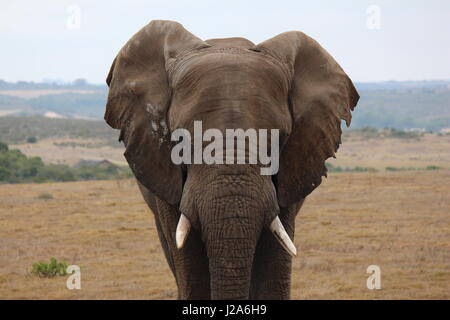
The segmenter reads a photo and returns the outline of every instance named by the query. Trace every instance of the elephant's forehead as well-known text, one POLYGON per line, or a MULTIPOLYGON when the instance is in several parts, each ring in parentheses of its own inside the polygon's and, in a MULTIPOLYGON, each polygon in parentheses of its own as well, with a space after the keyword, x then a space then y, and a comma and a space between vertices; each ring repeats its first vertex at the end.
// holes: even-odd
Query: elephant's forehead
POLYGON ((192 93, 192 88, 197 88, 204 89, 208 87, 216 87, 219 85, 223 88, 231 89, 230 91, 222 90, 223 94, 233 95, 239 92, 251 94, 263 94, 269 89, 274 89, 281 95, 286 95, 289 87, 289 76, 283 63, 264 53, 256 52, 246 48, 238 47, 217 47, 213 46, 193 53, 189 53, 170 63, 169 68, 169 76, 172 86, 175 90, 188 91, 192 93))
POLYGON ((169 115, 171 129, 189 126, 193 119, 205 121, 207 127, 222 128, 234 127, 249 128, 278 128, 289 134, 291 127, 291 122, 288 104, 288 93, 289 83, 288 78, 280 62, 274 60, 262 53, 236 47, 225 47, 217 48, 213 47, 195 54, 190 54, 176 62, 172 67, 170 78, 173 90, 173 97, 169 115))

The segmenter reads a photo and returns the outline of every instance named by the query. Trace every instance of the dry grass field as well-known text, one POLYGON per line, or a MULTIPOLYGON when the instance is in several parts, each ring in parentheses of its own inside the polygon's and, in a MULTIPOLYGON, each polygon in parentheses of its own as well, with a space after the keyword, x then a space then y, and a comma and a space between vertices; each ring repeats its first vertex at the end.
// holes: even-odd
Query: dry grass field
MULTIPOLYGON (((297 219, 295 244, 300 251, 293 264, 292 299, 403 299, 450 298, 450 170, 437 171, 354 173, 333 174, 309 197, 297 219), (367 290, 366 285, 366 268, 373 264, 381 266, 382 290, 367 290)), ((152 214, 146 206, 134 182, 129 180, 108 181, 11 185, 0 185, 0 299, 176 299, 176 287, 160 247, 152 214), (67 290, 65 277, 39 278, 30 273, 32 263, 43 260, 47 261, 52 257, 81 266, 81 290, 67 290), (54 199, 39 199, 42 193, 50 193, 54 199)))
POLYGON ((101 139, 88 139, 51 138, 39 140, 37 143, 27 143, 10 145, 10 149, 18 149, 28 156, 40 156, 45 163, 61 163, 70 165, 74 165, 81 160, 85 159, 92 160, 100 160, 107 159, 112 162, 122 165, 127 165, 126 161, 123 155, 124 151, 124 148, 114 148, 105 144, 101 139))
MULTIPOLYGON (((450 137, 427 134, 419 139, 365 139, 354 135, 347 136, 332 164, 344 168, 357 166, 375 168, 378 172, 348 173, 332 173, 307 200, 297 219, 295 243, 299 252, 293 265, 292 299, 424 299, 431 298, 450 299, 450 137), (378 265, 381 269, 381 290, 366 289, 367 269, 368 265, 378 265), (385 167, 410 168, 425 168, 430 165, 439 166, 441 170, 420 170, 388 172, 385 167)), ((12 185, 0 185, 0 299, 176 299, 176 287, 160 246, 152 214, 145 204, 134 182, 130 180, 12 185), (30 273, 33 262, 48 261, 52 257, 81 266, 82 290, 67 290, 66 277, 40 278, 30 273), (41 199, 40 194, 51 194, 53 199, 41 199)), ((102 141, 58 138, 40 140, 35 144, 10 145, 30 156, 40 156, 47 162, 73 164, 82 159, 108 159, 123 164, 123 149, 102 145, 102 141)))
MULTIPOLYGON (((383 170, 387 167, 424 168, 430 165, 435 165, 443 168, 450 169, 450 135, 439 136, 435 134, 427 134, 419 139, 403 139, 395 138, 363 139, 360 135, 352 134, 343 138, 343 143, 340 147, 336 159, 331 158, 329 162, 337 166, 348 167, 361 166, 374 168, 378 170, 383 170)), ((45 162, 54 163, 65 163, 71 165, 82 159, 91 159, 96 160, 107 159, 116 163, 127 164, 123 156, 124 148, 118 147, 113 148, 100 139, 77 139, 60 137, 44 139, 32 144, 23 143, 9 146, 13 149, 19 149, 28 156, 40 156, 45 162)), ((118 132, 113 133, 118 136, 118 132)))
POLYGON ((381 171, 387 167, 424 168, 430 165, 435 165, 443 168, 450 169, 450 135, 427 134, 417 139, 393 138, 381 138, 363 139, 361 135, 355 134, 344 136, 343 143, 340 147, 336 159, 330 159, 331 164, 344 167, 361 166, 374 168, 381 171))

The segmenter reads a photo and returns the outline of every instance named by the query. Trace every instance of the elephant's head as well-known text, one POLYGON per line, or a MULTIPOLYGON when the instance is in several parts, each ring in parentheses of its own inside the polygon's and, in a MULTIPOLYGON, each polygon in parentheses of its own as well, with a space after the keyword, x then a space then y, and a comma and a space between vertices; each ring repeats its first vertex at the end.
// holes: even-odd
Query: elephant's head
POLYGON ((353 109, 359 97, 350 79, 330 55, 315 41, 301 32, 286 32, 257 45, 241 38, 217 39, 203 41, 190 33, 177 23, 168 21, 152 21, 132 37, 120 51, 113 63, 107 79, 110 90, 104 119, 110 126, 120 130, 120 138, 126 146, 125 156, 137 180, 162 200, 178 207, 181 213, 176 236, 178 247, 182 247, 191 227, 199 230, 208 256, 211 279, 211 297, 216 298, 248 298, 252 271, 252 260, 263 229, 271 229, 286 253, 295 254, 295 249, 289 236, 293 237, 293 226, 279 214, 281 209, 295 206, 317 187, 326 173, 325 160, 334 155, 340 143, 342 118, 349 125, 353 109), (176 129, 185 128, 194 136, 194 121, 202 121, 203 130, 214 128, 225 134, 226 129, 279 129, 280 161, 278 172, 274 176, 260 174, 260 164, 191 164, 175 165, 171 159, 171 134, 176 129))

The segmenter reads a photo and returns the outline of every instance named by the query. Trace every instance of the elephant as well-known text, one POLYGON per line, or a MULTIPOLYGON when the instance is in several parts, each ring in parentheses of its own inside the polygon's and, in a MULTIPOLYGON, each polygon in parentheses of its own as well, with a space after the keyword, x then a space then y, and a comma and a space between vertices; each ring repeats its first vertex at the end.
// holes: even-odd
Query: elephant
POLYGON ((327 172, 325 160, 334 156, 341 142, 341 120, 350 126, 351 114, 360 98, 351 80, 329 53, 314 40, 300 31, 285 32, 257 45, 240 37, 201 40, 175 21, 153 20, 139 31, 122 47, 112 63, 106 82, 109 88, 104 119, 111 128, 120 129, 119 139, 125 146, 124 155, 133 173, 145 201, 153 213, 159 239, 177 286, 179 299, 290 299, 292 261, 297 252, 293 242, 296 216, 307 196, 320 185, 327 172), (177 129, 185 129, 192 134, 195 121, 201 121, 204 128, 214 128, 222 132, 228 129, 277 129, 279 133, 279 165, 276 174, 262 175, 259 170, 261 164, 212 163, 174 164, 170 153, 175 144, 170 135, 177 129))

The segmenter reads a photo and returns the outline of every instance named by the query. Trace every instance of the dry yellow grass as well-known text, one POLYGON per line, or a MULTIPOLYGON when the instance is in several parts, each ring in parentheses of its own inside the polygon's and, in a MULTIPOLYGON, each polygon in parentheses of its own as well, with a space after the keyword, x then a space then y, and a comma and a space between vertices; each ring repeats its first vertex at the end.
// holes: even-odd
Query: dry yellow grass
POLYGON ((444 168, 450 169, 450 135, 439 136, 435 134, 426 134, 418 139, 382 138, 374 138, 365 140, 360 136, 353 134, 354 135, 344 137, 343 142, 338 151, 336 160, 332 158, 328 161, 336 166, 349 167, 359 166, 370 167, 383 171, 386 167, 401 167, 424 168, 430 165, 435 165, 444 168))
MULTIPOLYGON (((329 162, 336 166, 347 167, 351 168, 357 166, 368 167, 383 170, 387 167, 401 167, 424 168, 430 165, 435 165, 443 168, 450 169, 450 135, 439 136, 434 134, 427 134, 419 139, 381 138, 365 140, 360 136, 354 134, 350 136, 344 136, 343 144, 339 148, 336 159, 330 158, 329 162)), ((82 159, 108 159, 117 163, 127 164, 123 154, 125 148, 112 148, 99 139, 71 139, 62 137, 39 140, 33 144, 22 144, 10 145, 10 149, 19 149, 28 156, 40 156, 45 162, 56 163, 65 163, 71 165, 82 159), (77 146, 73 147, 74 142, 77 146)))
POLYGON ((98 160, 108 159, 108 160, 121 165, 127 165, 126 161, 123 155, 124 151, 124 148, 114 148, 104 144, 104 141, 100 139, 84 139, 62 138, 51 138, 39 140, 37 143, 27 143, 10 145, 10 149, 18 149, 28 156, 40 156, 45 163, 61 163, 69 165, 73 165, 83 159, 98 160))
MULTIPOLYGON (((300 252, 293 262, 292 299, 399 299, 450 298, 450 170, 416 172, 332 174, 308 199, 297 219, 295 243, 300 252), (372 264, 380 265, 382 275, 382 289, 373 291, 366 288, 366 267, 372 264)), ((160 247, 152 214, 146 206, 134 182, 130 181, 84 182, 17 185, 0 185, 0 299, 176 299, 176 286, 160 247), (66 276, 49 279, 39 278, 29 273, 32 263, 53 257, 81 266, 82 290, 66 290, 66 276), (41 193, 51 193, 55 199, 37 199, 41 193)))

